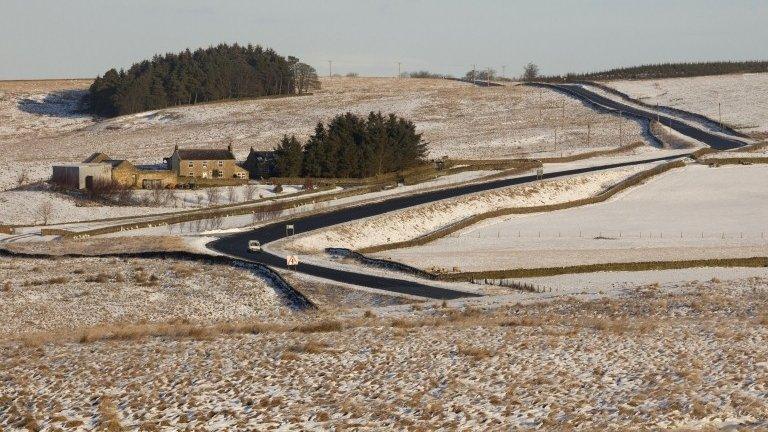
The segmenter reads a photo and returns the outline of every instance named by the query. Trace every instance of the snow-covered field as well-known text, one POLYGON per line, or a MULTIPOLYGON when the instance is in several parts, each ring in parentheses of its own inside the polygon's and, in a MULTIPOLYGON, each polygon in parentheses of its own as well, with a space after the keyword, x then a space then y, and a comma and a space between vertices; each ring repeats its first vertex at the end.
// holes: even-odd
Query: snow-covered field
POLYGON ((392 242, 398 242, 412 239, 457 222, 470 216, 503 208, 532 206, 559 203, 591 196, 650 166, 633 166, 560 179, 543 181, 527 185, 516 186, 434 203, 352 222, 299 236, 285 242, 285 249, 309 253, 321 251, 329 247, 342 247, 356 249, 392 242))
POLYGON ((614 81, 607 83, 612 87, 631 96, 651 105, 658 104, 705 115, 718 122, 721 114, 723 123, 729 125, 742 132, 762 137, 768 136, 768 73, 757 73, 755 74, 743 74, 666 79, 622 81, 614 81))
POLYGON ((604 203, 541 214, 513 216, 491 220, 423 246, 383 252, 376 255, 424 268, 433 267, 451 268, 457 265, 462 271, 496 269, 559 266, 594 263, 764 256, 768 255, 768 192, 765 187, 768 182, 768 165, 711 167, 690 165, 651 179, 645 184, 631 189, 604 203))
MULTIPOLYGON (((31 190, 12 190, 0 191, 0 224, 28 225, 43 224, 45 209, 49 209, 48 224, 58 224, 89 220, 131 216, 138 216, 186 210, 216 205, 238 204, 246 201, 248 185, 208 188, 196 190, 170 190, 166 191, 136 190, 131 192, 131 200, 138 203, 129 205, 105 205, 82 199, 76 199, 67 195, 46 190, 42 188, 35 188, 31 190)), ((301 191, 301 186, 284 185, 282 192, 275 194, 272 185, 250 185, 252 195, 248 201, 291 194, 301 191)))
POLYGON ((265 279, 252 270, 188 261, 149 259, 92 258, 52 259, 47 260, 4 257, 0 266, 0 280, 4 285, 0 307, 0 313, 4 318, 0 324, 0 337, 40 331, 60 331, 97 325, 186 320, 214 322, 257 317, 264 319, 274 318, 291 310, 265 279))
MULTIPOLYGON (((303 138, 311 133, 316 123, 347 111, 365 114, 371 111, 393 112, 411 118, 430 146, 430 156, 435 157, 446 155, 471 158, 493 158, 556 155, 620 146, 619 122, 623 123, 623 144, 643 140, 640 127, 634 122, 596 113, 574 100, 554 92, 521 86, 483 88, 447 80, 370 78, 323 78, 321 90, 310 96, 206 104, 142 113, 98 122, 63 108, 68 106, 51 97, 47 100, 58 110, 56 115, 38 114, 22 111, 24 99, 46 100, 46 96, 56 91, 85 89, 88 83, 80 81, 0 82, 0 116, 4 130, 0 135, 0 163, 9 168, 0 174, 0 189, 10 188, 22 168, 27 169, 32 180, 48 178, 53 163, 79 161, 96 151, 145 164, 159 163, 171 153, 175 144, 185 147, 224 146, 231 138, 237 158, 244 159, 250 147, 269 149, 276 145, 283 134, 295 134, 303 138), (588 123, 591 134, 587 141, 588 123)), ((38 112, 49 108, 43 103, 38 112)))
POLYGON ((545 303, 501 306, 493 310, 455 308, 454 304, 415 305, 399 319, 378 318, 378 308, 350 319, 314 320, 295 329, 253 324, 234 334, 188 330, 180 336, 143 337, 140 333, 100 342, 96 332, 81 343, 56 342, 46 345, 5 341, 1 345, 4 410, 0 411, 0 427, 11 429, 145 429, 240 430, 278 428, 310 430, 351 429, 493 430, 524 429, 558 430, 575 428, 583 430, 759 428, 768 421, 768 361, 768 279, 744 279, 736 281, 651 285, 627 291, 622 298, 587 302, 567 299, 545 303))

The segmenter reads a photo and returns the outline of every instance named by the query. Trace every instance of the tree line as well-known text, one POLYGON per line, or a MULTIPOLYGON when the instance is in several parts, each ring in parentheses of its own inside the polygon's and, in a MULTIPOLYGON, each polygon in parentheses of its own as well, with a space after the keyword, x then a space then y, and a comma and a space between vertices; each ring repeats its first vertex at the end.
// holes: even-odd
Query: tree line
POLYGON ((283 57, 271 49, 250 45, 245 46, 222 44, 193 52, 188 49, 177 54, 170 53, 133 64, 127 71, 110 69, 102 76, 97 77, 89 89, 88 102, 91 112, 100 116, 109 117, 174 106, 219 100, 277 95, 300 94, 319 88, 319 82, 315 68, 301 62, 295 57, 283 57))
POLYGON ((712 62, 666 63, 645 65, 612 69, 604 71, 584 73, 580 74, 570 73, 563 76, 550 76, 542 79, 549 81, 610 80, 625 80, 672 78, 730 74, 768 72, 768 61, 718 61, 712 62))
POLYGON ((363 178, 402 170, 423 163, 427 154, 427 146, 411 121, 392 114, 386 116, 372 112, 366 117, 348 113, 336 116, 326 126, 322 122, 318 123, 313 133, 303 145, 295 136, 285 136, 275 150, 277 176, 284 177, 351 178, 363 178))

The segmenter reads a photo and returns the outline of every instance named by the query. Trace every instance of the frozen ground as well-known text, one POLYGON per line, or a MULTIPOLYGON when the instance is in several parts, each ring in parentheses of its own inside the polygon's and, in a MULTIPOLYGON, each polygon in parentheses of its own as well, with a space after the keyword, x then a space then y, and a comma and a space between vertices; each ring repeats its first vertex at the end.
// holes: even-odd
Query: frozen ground
POLYGON ((768 132, 768 73, 744 74, 651 80, 615 81, 607 83, 612 87, 644 102, 652 105, 656 104, 668 106, 705 115, 712 119, 719 121, 721 111, 723 122, 744 133, 765 137, 768 132), (717 111, 720 103, 720 112, 717 111))
POLYGON ((290 312, 290 308, 263 277, 251 270, 189 261, 150 259, 93 258, 35 259, 3 257, 0 266, 0 277, 4 290, 0 295, 0 313, 4 318, 0 324, 0 338, 39 331, 60 331, 100 324, 133 323, 184 320, 215 322, 247 318, 271 319, 290 312))
POLYGON ((12 190, 0 191, 0 224, 26 225, 43 224, 43 211, 50 204, 49 225, 89 220, 131 216, 140 216, 186 210, 216 205, 238 204, 246 201, 248 188, 252 188, 250 201, 295 193, 301 190, 300 186, 283 185, 283 191, 277 194, 273 192, 274 185, 249 185, 209 188, 194 190, 136 190, 131 192, 131 200, 137 204, 121 205, 107 205, 50 191, 42 187, 35 187, 28 190, 12 190))
POLYGON ((398 319, 378 318, 379 309, 349 319, 309 321, 297 327, 250 324, 206 330, 171 326, 161 328, 157 337, 143 337, 140 328, 111 340, 98 341, 109 333, 88 332, 83 343, 59 341, 39 346, 33 338, 22 344, 9 340, 0 344, 3 366, 0 376, 4 385, 0 428, 59 428, 238 430, 276 428, 313 430, 344 429, 556 430, 576 428, 582 430, 757 428, 768 425, 768 362, 768 280, 758 278, 721 282, 650 285, 628 290, 619 298, 585 302, 571 299, 524 305, 503 305, 493 309, 459 309, 450 304, 414 305, 398 319))
POLYGON ((382 252, 378 256, 422 267, 459 268, 463 271, 528 267, 542 267, 611 262, 766 256, 768 252, 768 227, 765 216, 768 212, 768 193, 764 186, 768 181, 768 165, 711 167, 691 165, 653 178, 644 185, 635 187, 604 203, 542 214, 514 216, 490 220, 452 236, 418 247, 382 252))
POLYGON ((22 168, 27 169, 32 180, 47 178, 53 163, 79 161, 96 151, 140 163, 159 163, 171 153, 175 144, 186 147, 222 146, 232 139, 237 157, 244 160, 250 147, 272 149, 283 134, 296 134, 302 138, 311 133, 316 123, 346 111, 366 114, 370 111, 392 112, 411 118, 430 146, 430 157, 496 158, 555 155, 616 147, 643 139, 639 125, 631 121, 593 112, 577 101, 554 92, 521 86, 512 86, 483 88, 448 80, 369 78, 331 78, 322 80, 323 88, 313 95, 291 98, 242 101, 174 108, 126 116, 96 123, 90 118, 68 111, 55 116, 23 112, 20 100, 33 97, 44 100, 46 95, 56 91, 86 88, 87 84, 79 81, 29 82, 0 82, 0 114, 4 128, 0 138, 0 164, 12 168, 0 174, 0 189, 10 188, 22 168), (623 123, 623 141, 619 140, 619 122, 623 123))
POLYGON ((639 171, 650 168, 646 166, 629 167, 511 187, 429 204, 352 222, 299 236, 285 244, 286 249, 308 253, 321 251, 329 247, 341 247, 356 249, 392 242, 398 242, 412 239, 457 222, 470 216, 503 208, 532 206, 558 203, 588 197, 598 193, 639 171))

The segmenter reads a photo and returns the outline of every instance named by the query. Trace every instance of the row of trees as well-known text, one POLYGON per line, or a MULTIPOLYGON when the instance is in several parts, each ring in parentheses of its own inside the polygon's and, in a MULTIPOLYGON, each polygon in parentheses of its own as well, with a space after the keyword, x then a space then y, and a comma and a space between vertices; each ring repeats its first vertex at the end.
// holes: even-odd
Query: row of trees
POLYGON ((722 61, 718 62, 663 63, 611 69, 604 71, 579 74, 571 73, 564 76, 552 76, 545 79, 552 81, 604 80, 611 80, 626 79, 630 80, 641 79, 650 79, 717 75, 743 73, 751 73, 768 72, 768 61, 744 61, 740 62, 730 61, 722 61))
MULTIPOLYGON (((492 69, 478 70, 474 69, 467 72, 464 77, 464 80, 469 81, 491 81, 508 79, 505 77, 499 77, 496 70, 492 69)), ((525 81, 532 81, 538 78, 539 74, 539 68, 536 64, 531 62, 524 66, 520 80, 525 81)))
POLYGON ((380 113, 371 112, 367 118, 350 113, 337 116, 329 122, 327 126, 320 122, 304 145, 294 136, 285 136, 275 150, 277 175, 283 177, 363 178, 401 170, 417 165, 423 162, 427 154, 427 145, 416 131, 414 124, 410 121, 392 114, 385 117, 380 113))
POLYGON ((300 62, 298 58, 280 56, 273 50, 251 45, 245 46, 222 44, 192 52, 188 49, 178 54, 171 53, 134 64, 127 71, 111 69, 94 81, 90 88, 88 100, 91 111, 100 116, 109 117, 172 106, 227 99, 303 93, 320 87, 315 68, 300 62))

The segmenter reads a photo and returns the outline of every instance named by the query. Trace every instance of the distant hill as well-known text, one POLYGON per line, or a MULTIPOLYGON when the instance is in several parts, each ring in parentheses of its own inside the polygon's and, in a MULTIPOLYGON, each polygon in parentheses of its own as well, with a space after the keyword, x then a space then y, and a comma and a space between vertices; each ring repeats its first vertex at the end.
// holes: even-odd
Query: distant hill
POLYGON ((547 81, 568 81, 591 80, 597 81, 606 80, 619 80, 624 79, 628 80, 670 78, 747 73, 768 72, 768 61, 745 61, 741 62, 722 61, 718 62, 669 63, 645 65, 612 69, 604 71, 578 74, 573 73, 562 76, 552 76, 541 78, 547 81))
POLYGON ((131 66, 127 71, 111 69, 94 81, 89 90, 88 100, 90 111, 99 116, 109 117, 174 106, 227 99, 247 98, 300 93, 319 87, 316 71, 311 66, 301 63, 294 57, 283 57, 272 50, 250 45, 246 46, 223 44, 192 52, 188 49, 177 54, 156 55, 150 60, 145 60, 131 66))

